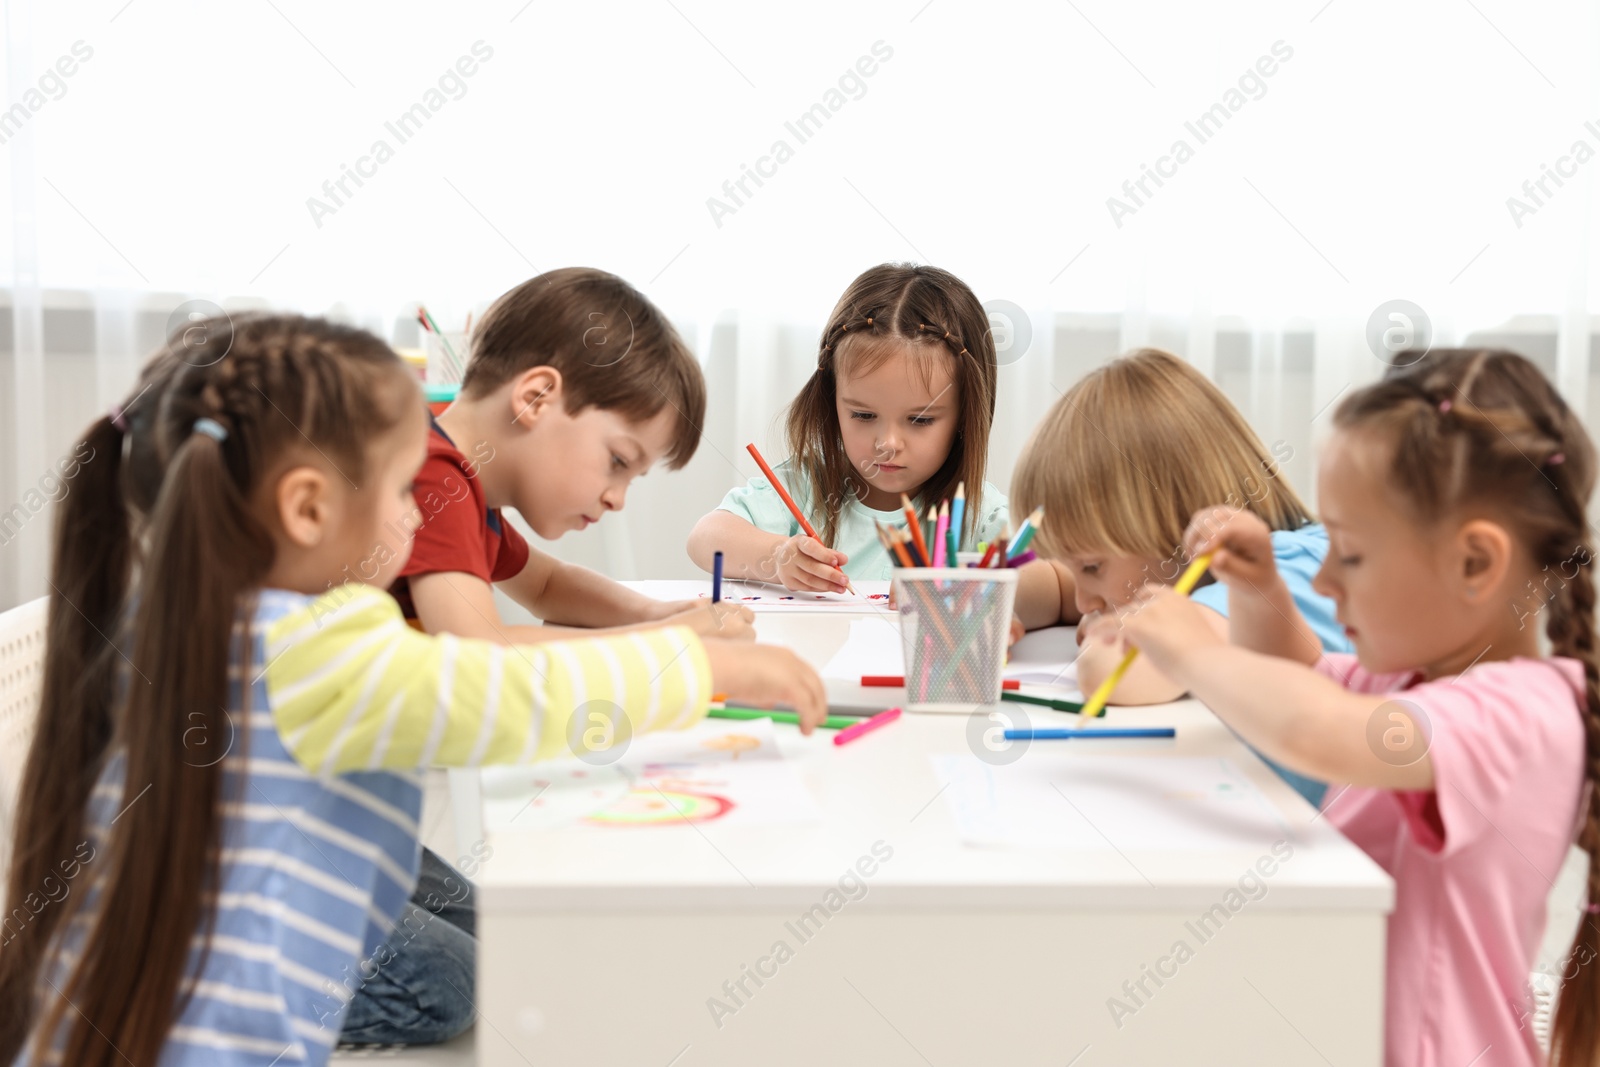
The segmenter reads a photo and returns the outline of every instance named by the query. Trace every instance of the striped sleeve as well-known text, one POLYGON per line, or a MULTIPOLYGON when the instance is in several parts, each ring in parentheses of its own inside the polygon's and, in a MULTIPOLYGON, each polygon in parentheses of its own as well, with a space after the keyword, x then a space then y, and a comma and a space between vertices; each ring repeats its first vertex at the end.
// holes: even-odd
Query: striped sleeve
POLYGON ((522 762, 549 759, 602 748, 618 736, 691 725, 703 718, 712 692, 709 663, 699 638, 685 626, 516 647, 418 631, 406 625, 394 599, 374 588, 352 584, 334 590, 274 622, 266 632, 264 681, 272 717, 288 751, 310 772, 325 776, 349 771, 522 762))

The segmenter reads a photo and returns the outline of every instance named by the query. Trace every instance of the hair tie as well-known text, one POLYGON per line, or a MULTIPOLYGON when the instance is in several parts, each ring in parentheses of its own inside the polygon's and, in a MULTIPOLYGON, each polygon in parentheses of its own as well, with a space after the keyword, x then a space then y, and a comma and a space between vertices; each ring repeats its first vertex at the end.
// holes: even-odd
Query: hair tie
POLYGON ((109 410, 109 421, 119 432, 126 433, 127 429, 124 410, 120 404, 113 403, 109 410))
POLYGON ((1600 904, 1590 903, 1583 909, 1590 914, 1600 914, 1600 904))
POLYGON ((200 433, 212 438, 219 443, 225 442, 228 436, 228 431, 218 422, 208 417, 203 417, 196 420, 192 428, 192 432, 200 433))
POLYGON ((1451 400, 1447 398, 1440 401, 1438 407, 1439 412, 1442 414, 1448 413, 1451 409, 1453 405, 1451 400))
POLYGON ((1555 452, 1545 460, 1547 466, 1558 466, 1564 463, 1566 457, 1563 452, 1555 452))

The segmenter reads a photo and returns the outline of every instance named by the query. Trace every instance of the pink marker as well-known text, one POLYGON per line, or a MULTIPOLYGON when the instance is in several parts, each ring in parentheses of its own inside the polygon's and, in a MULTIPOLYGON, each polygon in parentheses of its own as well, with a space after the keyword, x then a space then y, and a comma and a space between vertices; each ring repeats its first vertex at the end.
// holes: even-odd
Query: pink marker
POLYGON ((902 711, 901 707, 894 707, 845 728, 833 736, 834 745, 843 745, 871 731, 900 718, 902 711))

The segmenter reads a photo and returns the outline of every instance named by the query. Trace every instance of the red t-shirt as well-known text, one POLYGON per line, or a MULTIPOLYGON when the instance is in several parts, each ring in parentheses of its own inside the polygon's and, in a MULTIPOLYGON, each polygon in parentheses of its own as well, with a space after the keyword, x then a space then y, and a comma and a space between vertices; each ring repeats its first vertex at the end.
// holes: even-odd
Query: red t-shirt
POLYGON ((502 519, 499 509, 488 509, 475 468, 431 417, 427 458, 415 478, 413 494, 423 519, 414 536, 410 558, 390 590, 408 620, 417 618, 409 587, 409 576, 442 572, 470 573, 492 584, 519 575, 529 559, 529 547, 521 535, 502 519))

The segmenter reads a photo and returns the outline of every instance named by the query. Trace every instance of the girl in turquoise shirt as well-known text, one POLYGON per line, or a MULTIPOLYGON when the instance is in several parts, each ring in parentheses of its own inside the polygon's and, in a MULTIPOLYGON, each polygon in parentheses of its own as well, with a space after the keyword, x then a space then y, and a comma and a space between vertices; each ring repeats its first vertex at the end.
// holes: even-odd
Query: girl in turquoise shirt
POLYGON ((912 499, 920 516, 965 486, 967 511, 958 537, 965 550, 997 536, 1008 519, 1006 498, 985 479, 989 433, 994 416, 997 360, 987 315, 972 289, 949 272, 930 266, 885 264, 867 270, 852 283, 834 309, 821 337, 817 366, 789 409, 786 425, 790 457, 774 471, 821 536, 820 541, 805 534, 768 480, 761 477, 729 492, 720 505, 697 523, 687 543, 691 559, 709 572, 715 552, 722 551, 727 576, 763 581, 802 591, 844 592, 847 579, 887 579, 893 563, 877 540, 874 523, 904 527, 902 496, 912 499))

